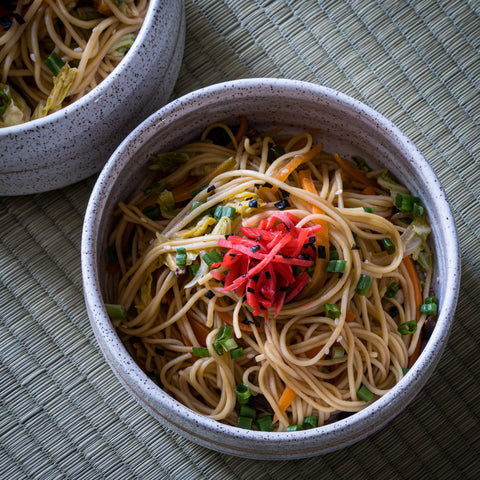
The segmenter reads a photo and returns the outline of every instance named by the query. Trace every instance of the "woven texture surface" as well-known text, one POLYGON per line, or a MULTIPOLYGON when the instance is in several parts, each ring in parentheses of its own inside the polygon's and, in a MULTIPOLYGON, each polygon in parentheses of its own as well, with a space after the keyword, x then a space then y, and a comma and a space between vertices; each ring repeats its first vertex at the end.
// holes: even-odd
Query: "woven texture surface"
POLYGON ((480 97, 480 2, 464 0, 425 1, 203 0, 186 0, 187 32, 185 56, 173 97, 213 83, 244 77, 285 77, 311 81, 337 89, 368 104, 392 120, 415 142, 436 171, 451 201, 459 232, 463 272, 459 306, 449 344, 436 371, 412 403, 382 430, 344 450, 307 460, 268 462, 246 460, 211 452, 167 431, 147 414, 120 385, 101 354, 90 327, 83 301, 80 262, 80 242, 83 216, 95 177, 59 191, 31 196, 0 198, 0 478, 12 480, 28 478, 49 479, 223 479, 290 480, 354 478, 359 479, 433 479, 480 478, 480 329, 478 317, 480 298, 480 192, 479 147, 480 97))

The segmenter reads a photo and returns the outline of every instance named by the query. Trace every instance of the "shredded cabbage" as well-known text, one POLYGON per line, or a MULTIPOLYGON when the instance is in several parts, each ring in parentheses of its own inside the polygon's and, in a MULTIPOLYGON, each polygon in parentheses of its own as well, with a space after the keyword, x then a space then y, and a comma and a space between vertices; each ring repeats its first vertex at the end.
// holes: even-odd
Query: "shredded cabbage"
POLYGON ((172 173, 177 170, 180 165, 183 164, 193 156, 195 155, 194 153, 180 152, 169 152, 165 153, 161 153, 150 156, 150 164, 148 168, 156 171, 158 170, 168 174, 172 173))
POLYGON ((0 116, 0 128, 21 124, 30 120, 31 114, 31 110, 24 99, 12 88, 6 84, 0 83, 0 89, 9 99, 8 105, 0 116))
POLYGON ((111 57, 120 57, 124 56, 127 51, 131 48, 136 38, 136 34, 130 33, 121 37, 111 48, 108 52, 107 55, 111 57))
POLYGON ((175 208, 175 201, 172 192, 168 190, 163 190, 157 198, 157 202, 160 207, 161 214, 165 219, 169 219, 173 218, 177 215, 180 210, 175 208))
POLYGON ((54 77, 54 86, 50 94, 45 102, 41 101, 37 106, 33 114, 32 119, 44 117, 52 111, 58 110, 62 108, 62 104, 75 80, 78 71, 76 68, 72 68, 67 64, 65 64, 60 71, 57 76, 54 77))
POLYGON ((426 241, 431 229, 426 220, 424 215, 415 217, 413 221, 404 232, 401 236, 401 239, 404 245, 404 255, 406 256, 411 255, 414 260, 418 260, 421 253, 424 250, 426 241))
POLYGON ((149 274, 144 284, 142 285, 140 293, 140 303, 135 305, 138 313, 142 312, 150 303, 152 300, 151 287, 152 289, 152 276, 153 275, 149 274))

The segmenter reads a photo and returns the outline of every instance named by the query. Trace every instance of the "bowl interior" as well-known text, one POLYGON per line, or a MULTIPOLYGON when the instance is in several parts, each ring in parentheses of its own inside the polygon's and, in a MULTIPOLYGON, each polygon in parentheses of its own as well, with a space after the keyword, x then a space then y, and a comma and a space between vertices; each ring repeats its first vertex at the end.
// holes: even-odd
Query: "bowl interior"
POLYGON ((93 327, 102 348, 119 378, 140 403, 157 418, 179 433, 201 444, 217 450, 251 458, 294 458, 324 453, 349 444, 374 431, 395 415, 410 401, 432 372, 446 343, 458 294, 458 251, 455 227, 449 206, 439 182, 429 165, 413 144, 393 125, 383 117, 359 102, 339 93, 316 85, 286 80, 257 79, 231 82, 206 88, 176 100, 154 114, 129 135, 113 155, 100 176, 91 198, 86 217, 82 250, 86 301, 93 327), (238 123, 240 115, 245 115, 253 127, 263 131, 283 124, 286 129, 318 129, 316 140, 323 142, 325 151, 338 153, 348 158, 355 154, 364 157, 370 165, 387 168, 421 199, 428 210, 432 225, 436 273, 435 289, 441 303, 436 329, 422 355, 410 372, 393 390, 364 410, 344 420, 311 431, 275 434, 265 434, 225 426, 196 414, 172 399, 151 383, 132 361, 119 341, 103 309, 102 301, 105 290, 105 265, 107 237, 112 227, 112 213, 119 200, 126 200, 141 188, 146 175, 146 163, 150 154, 176 148, 199 136, 203 129, 213 122, 238 123))

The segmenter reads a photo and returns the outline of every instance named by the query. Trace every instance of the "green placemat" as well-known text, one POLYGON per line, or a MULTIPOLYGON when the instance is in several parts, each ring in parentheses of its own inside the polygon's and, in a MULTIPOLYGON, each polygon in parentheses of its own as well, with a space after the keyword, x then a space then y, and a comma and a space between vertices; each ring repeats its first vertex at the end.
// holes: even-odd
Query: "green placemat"
POLYGON ((479 420, 480 414, 480 331, 478 320, 480 292, 480 213, 479 132, 480 110, 480 3, 471 1, 321 1, 186 0, 187 36, 184 60, 173 97, 207 85, 236 78, 262 76, 296 78, 329 86, 359 99, 389 117, 417 144, 437 173, 451 201, 459 231, 463 271, 458 311, 449 344, 436 372, 408 408, 379 432, 341 451, 307 460, 268 462, 246 460, 215 453, 171 433, 150 417, 123 389, 104 360, 91 331, 83 301, 80 264, 80 243, 83 215, 95 178, 58 191, 24 197, 0 198, 0 478, 83 479, 273 479, 278 480, 399 478, 424 479, 478 478, 480 470, 479 420))

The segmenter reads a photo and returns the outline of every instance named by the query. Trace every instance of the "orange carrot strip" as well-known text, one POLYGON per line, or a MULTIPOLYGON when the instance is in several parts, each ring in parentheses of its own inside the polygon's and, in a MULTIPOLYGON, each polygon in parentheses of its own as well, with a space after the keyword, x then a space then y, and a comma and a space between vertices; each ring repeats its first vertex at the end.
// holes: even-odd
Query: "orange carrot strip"
POLYGON ((281 413, 283 414, 290 405, 296 396, 296 392, 291 388, 288 386, 286 386, 280 398, 278 403, 278 407, 281 413))
MULTIPOLYGON (((313 159, 323 148, 323 144, 319 143, 313 147, 307 152, 303 154, 296 155, 282 168, 274 175, 275 178, 283 182, 289 177, 291 173, 295 170, 302 164, 313 159)), ((271 187, 273 188, 265 189, 274 194, 278 190, 277 187, 271 187)))
MULTIPOLYGON (((304 138, 300 138, 296 143, 291 146, 291 151, 300 149, 304 147, 305 146, 308 139, 304 138)), ((285 147, 291 139, 291 137, 288 137, 288 138, 280 140, 275 144, 280 145, 285 147)), ((307 130, 306 133, 310 133, 312 137, 321 130, 318 128, 307 130)))
MULTIPOLYGON (((305 290, 305 293, 310 292, 314 286, 318 287, 322 286, 326 278, 326 266, 328 262, 329 254, 329 235, 328 222, 320 220, 315 221, 322 226, 322 230, 316 233, 317 241, 317 245, 325 246, 326 258, 324 259, 317 258, 317 259, 312 277, 312 280, 305 290)), ((318 195, 318 193, 309 170, 300 170, 298 173, 301 184, 303 189, 311 193, 318 195)), ((322 209, 316 206, 312 205, 312 213, 320 214, 324 213, 322 209)))
POLYGON ((367 186, 362 192, 362 194, 367 195, 376 195, 376 193, 372 186, 367 186))
POLYGON ((334 157, 335 159, 343 171, 352 179, 369 186, 374 187, 378 187, 377 179, 369 177, 362 171, 354 167, 344 160, 337 154, 335 152, 334 157))
POLYGON ((201 346, 206 347, 207 343, 206 341, 207 337, 211 332, 211 329, 202 323, 192 317, 187 317, 194 333, 197 340, 201 346))
MULTIPOLYGON (((419 308, 422 303, 422 297, 420 287, 420 283, 417 272, 415 266, 413 262, 409 256, 403 258, 403 262, 411 281, 414 288, 414 295, 416 307, 416 321, 418 322, 420 315, 419 308)), ((414 364, 418 357, 420 353, 421 344, 422 336, 422 331, 420 331, 416 347, 414 351, 408 360, 408 369, 414 364)))
POLYGON ((345 321, 348 322, 353 322, 356 318, 356 314, 350 311, 347 311, 346 314, 345 321))

